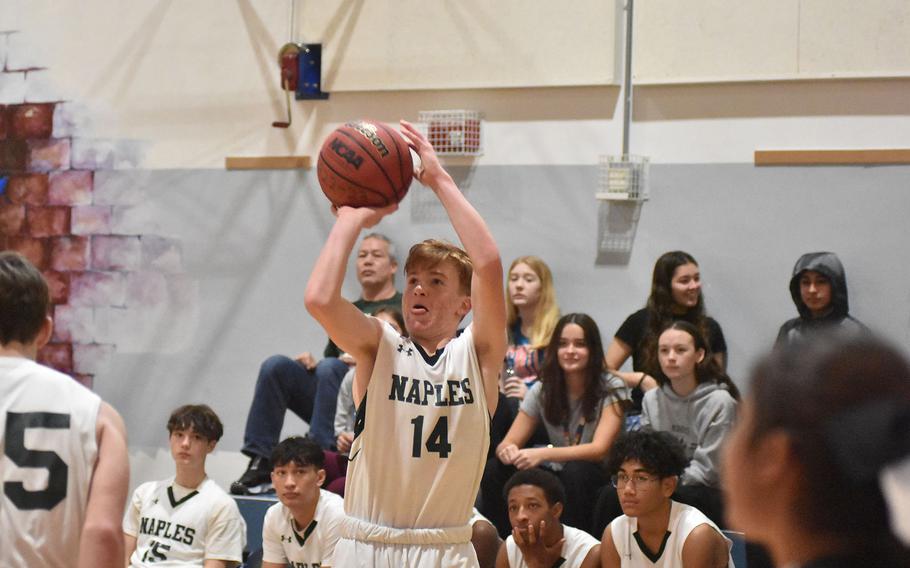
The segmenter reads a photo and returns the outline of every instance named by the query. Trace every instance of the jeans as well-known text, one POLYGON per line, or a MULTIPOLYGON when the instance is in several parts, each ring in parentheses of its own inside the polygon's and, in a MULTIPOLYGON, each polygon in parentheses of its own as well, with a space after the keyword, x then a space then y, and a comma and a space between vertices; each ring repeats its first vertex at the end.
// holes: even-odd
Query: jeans
POLYGON ((320 361, 312 372, 298 361, 281 355, 274 355, 265 360, 261 365, 246 425, 242 452, 251 457, 259 456, 269 458, 279 439, 283 425, 286 410, 291 410, 309 424, 309 435, 324 449, 334 449, 335 440, 333 423, 339 386, 349 366, 336 358, 327 358, 320 361))

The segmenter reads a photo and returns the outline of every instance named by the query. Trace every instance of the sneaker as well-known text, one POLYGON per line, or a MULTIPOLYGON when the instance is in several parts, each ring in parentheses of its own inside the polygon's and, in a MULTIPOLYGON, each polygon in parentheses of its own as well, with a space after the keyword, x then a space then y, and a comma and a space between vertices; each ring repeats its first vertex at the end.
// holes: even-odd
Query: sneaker
POLYGON ((236 495, 257 495, 274 492, 274 489, 271 483, 271 465, 267 458, 257 456, 252 458, 246 470, 241 477, 230 485, 230 493, 236 495))

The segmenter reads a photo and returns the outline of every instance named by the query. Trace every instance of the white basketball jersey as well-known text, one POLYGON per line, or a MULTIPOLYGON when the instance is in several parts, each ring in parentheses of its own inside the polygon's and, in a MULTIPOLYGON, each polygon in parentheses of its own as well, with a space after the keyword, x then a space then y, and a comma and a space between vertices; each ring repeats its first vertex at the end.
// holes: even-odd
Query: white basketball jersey
POLYGON ((367 392, 358 413, 354 442, 350 451, 344 509, 349 516, 381 526, 401 528, 440 528, 467 526, 483 472, 489 443, 489 416, 471 326, 447 344, 435 361, 427 362, 413 342, 400 336, 391 326, 383 322, 381 339, 367 392))
MULTIPOLYGON (((659 557, 649 558, 642 549, 635 537, 637 530, 637 518, 622 515, 613 520, 610 526, 614 545, 620 557, 622 568, 638 568, 643 567, 672 568, 682 566, 682 553, 685 542, 692 530, 703 524, 707 524, 723 536, 722 532, 712 521, 696 508, 671 500, 671 507, 667 538, 659 557)), ((728 548, 728 568, 734 567, 729 551, 732 547, 732 542, 724 536, 728 548)))
POLYGON ((123 529, 125 533, 137 539, 136 549, 130 558, 130 565, 135 567, 202 566, 204 559, 211 559, 241 562, 246 533, 246 525, 234 500, 212 480, 207 478, 194 490, 178 486, 171 479, 144 483, 135 490, 125 515, 123 529))
POLYGON ((97 456, 96 424, 102 399, 68 376, 24 358, 0 357, 0 476, 3 480, 0 498, 0 566, 72 566, 78 557, 80 536, 85 517, 90 482, 97 456))
POLYGON ((321 490, 313 519, 307 527, 296 527, 291 512, 280 502, 270 507, 266 513, 263 525, 263 561, 299 568, 318 568, 322 566, 334 566, 333 557, 335 547, 340 535, 340 522, 344 518, 343 501, 341 497, 325 490, 321 490))
MULTIPOLYGON (((600 543, 597 539, 582 530, 563 525, 563 531, 565 540, 560 557, 565 561, 560 566, 564 568, 576 568, 580 567, 591 550, 600 543)), ((527 568, 527 564, 522 555, 521 551, 514 541, 514 537, 510 535, 506 540, 507 556, 510 568, 527 568)))

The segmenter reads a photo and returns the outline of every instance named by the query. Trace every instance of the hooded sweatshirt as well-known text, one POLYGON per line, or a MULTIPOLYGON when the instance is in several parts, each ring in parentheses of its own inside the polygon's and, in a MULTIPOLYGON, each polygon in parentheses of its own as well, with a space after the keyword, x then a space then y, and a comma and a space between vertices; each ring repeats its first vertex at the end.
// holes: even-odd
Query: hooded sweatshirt
POLYGON ((713 381, 708 381, 698 385, 688 396, 680 397, 669 384, 647 391, 644 396, 641 423, 643 428, 669 432, 683 444, 689 462, 679 482, 686 485, 702 485, 714 488, 719 487, 719 464, 721 444, 733 425, 736 415, 736 402, 725 386, 713 381))
POLYGON ((849 315, 847 286, 844 268, 836 254, 829 252, 816 252, 802 255, 795 264, 789 286, 793 301, 799 313, 799 317, 787 321, 781 326, 775 344, 781 345, 802 340, 824 329, 829 330, 835 329, 848 333, 861 333, 869 330, 862 323, 849 315), (823 275, 829 280, 831 288, 831 302, 829 312, 819 317, 814 317, 803 301, 800 290, 800 279, 805 271, 813 271, 823 275))

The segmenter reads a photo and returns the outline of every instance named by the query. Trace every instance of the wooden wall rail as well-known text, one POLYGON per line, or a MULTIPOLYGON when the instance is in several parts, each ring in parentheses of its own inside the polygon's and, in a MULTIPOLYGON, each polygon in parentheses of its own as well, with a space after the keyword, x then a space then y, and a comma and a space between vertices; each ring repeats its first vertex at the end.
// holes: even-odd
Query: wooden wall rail
POLYGON ((791 166, 814 165, 867 165, 910 164, 910 149, 845 149, 841 150, 756 150, 754 154, 754 162, 756 166, 791 166))
POLYGON ((260 157, 225 157, 225 169, 232 170, 280 169, 306 169, 311 167, 311 156, 264 156, 260 157))

